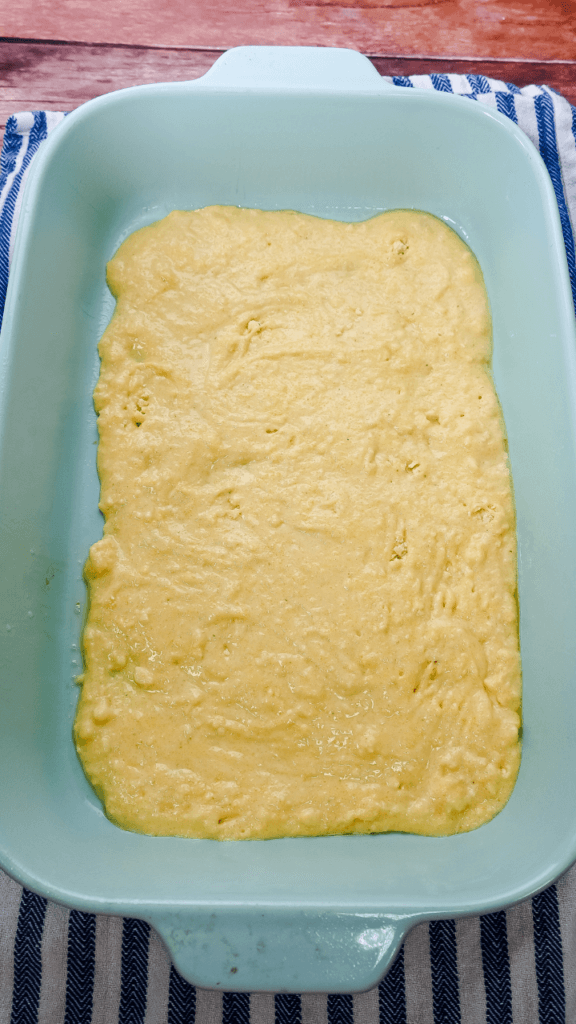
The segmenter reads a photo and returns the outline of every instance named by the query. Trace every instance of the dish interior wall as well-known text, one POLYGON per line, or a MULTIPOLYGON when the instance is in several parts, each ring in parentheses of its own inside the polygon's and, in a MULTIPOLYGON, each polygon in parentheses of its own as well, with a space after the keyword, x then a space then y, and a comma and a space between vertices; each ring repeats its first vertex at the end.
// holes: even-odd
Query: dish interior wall
POLYGON ((180 901, 278 901, 440 911, 465 911, 470 904, 512 898, 521 877, 539 885, 543 864, 560 864, 573 843, 576 771, 574 674, 576 595, 573 315, 561 286, 566 276, 549 185, 542 190, 543 168, 526 143, 510 135, 491 113, 461 101, 406 95, 347 97, 221 93, 182 85, 147 88, 100 101, 63 127, 27 200, 19 291, 13 290, 9 308, 11 331, 3 352, 7 382, 0 428, 0 521, 3 583, 0 595, 0 633, 5 650, 1 756, 5 780, 0 797, 11 870, 59 898, 83 904, 88 876, 92 901, 141 900, 142 891, 153 893, 153 903, 180 901), (215 203, 271 209, 290 209, 353 222, 396 207, 423 209, 445 219, 473 249, 484 271, 494 324, 494 376, 507 427, 518 517, 521 635, 524 681, 524 753, 519 779, 509 804, 492 822, 471 834, 441 839, 397 835, 221 844, 204 841, 154 839, 120 831, 107 820, 81 769, 70 737, 77 692, 73 679, 81 670, 79 643, 86 599, 82 568, 89 545, 102 534, 95 463, 97 432, 91 396, 99 372, 96 345, 114 307, 104 281, 104 266, 125 236, 176 208, 191 209, 215 203), (43 839, 31 845, 31 828, 43 839))

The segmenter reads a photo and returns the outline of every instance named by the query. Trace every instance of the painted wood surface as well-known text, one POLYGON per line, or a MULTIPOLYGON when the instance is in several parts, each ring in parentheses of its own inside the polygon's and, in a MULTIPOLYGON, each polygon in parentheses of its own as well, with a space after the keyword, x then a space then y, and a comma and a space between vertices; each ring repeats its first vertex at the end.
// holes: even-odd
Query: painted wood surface
MULTIPOLYGON (((120 88, 161 81, 181 81, 194 79, 205 73, 222 51, 92 45, 5 41, 0 41, 0 132, 4 128, 6 117, 12 112, 32 109, 71 110, 94 97, 120 88)), ((480 73, 522 86, 533 82, 550 84, 576 105, 576 62, 532 62, 517 60, 454 60, 392 56, 372 58, 374 65, 384 75, 424 74, 432 70, 462 73, 480 73)))
POLYGON ((9 113, 30 109, 71 110, 91 98, 119 88, 150 82, 193 79, 204 73, 225 48, 245 43, 344 45, 366 52, 382 74, 419 74, 433 70, 463 73, 481 73, 517 84, 548 83, 576 105, 576 0, 236 0, 235 5, 228 0, 101 0, 20 0, 13 4, 0 0, 0 134, 9 113))
POLYGON ((0 5, 0 36, 13 37, 202 49, 226 48, 243 43, 332 45, 349 46, 367 53, 380 55, 478 57, 519 57, 534 59, 576 59, 576 0, 235 0, 162 0, 18 0, 12 4, 5 0, 0 5))

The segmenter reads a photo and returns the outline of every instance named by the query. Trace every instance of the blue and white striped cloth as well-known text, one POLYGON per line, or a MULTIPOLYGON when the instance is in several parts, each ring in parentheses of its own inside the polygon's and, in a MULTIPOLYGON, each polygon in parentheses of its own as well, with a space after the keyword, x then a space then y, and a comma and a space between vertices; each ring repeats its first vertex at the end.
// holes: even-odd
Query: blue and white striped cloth
MULTIPOLYGON (((479 917, 420 925, 411 932, 386 978, 372 991, 358 995, 290 995, 223 993, 193 988, 176 973, 158 937, 142 921, 69 911, 26 890, 0 871, 0 1024, 315 1024, 576 1024, 576 866, 547 891, 513 908, 479 917)), ((495 108, 516 122, 538 147, 549 170, 559 207, 574 297, 576 305, 574 230, 576 223, 576 108, 547 87, 530 86, 522 88, 480 76, 434 74, 388 79, 398 86, 451 92, 495 108)), ((23 182, 36 152, 65 115, 60 113, 33 112, 14 115, 8 121, 0 165, 0 323, 3 309, 10 259, 23 182)))

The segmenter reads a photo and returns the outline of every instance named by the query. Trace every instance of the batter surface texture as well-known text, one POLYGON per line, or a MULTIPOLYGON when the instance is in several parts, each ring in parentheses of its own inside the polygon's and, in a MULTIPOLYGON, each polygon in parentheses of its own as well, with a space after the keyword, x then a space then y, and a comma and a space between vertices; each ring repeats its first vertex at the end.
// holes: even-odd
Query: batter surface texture
POLYGON ((356 225, 298 214, 214 207, 194 212, 177 212, 129 237, 108 266, 108 282, 117 300, 116 312, 100 343, 101 373, 95 396, 100 436, 98 455, 105 537, 92 546, 86 568, 91 600, 84 638, 85 670, 75 728, 79 756, 112 821, 125 828, 152 834, 233 839, 397 830, 438 836, 468 830, 492 818, 510 796, 519 765, 520 668, 517 623, 514 513, 501 415, 490 376, 491 329, 483 278, 471 252, 445 224, 427 214, 397 210, 356 225))

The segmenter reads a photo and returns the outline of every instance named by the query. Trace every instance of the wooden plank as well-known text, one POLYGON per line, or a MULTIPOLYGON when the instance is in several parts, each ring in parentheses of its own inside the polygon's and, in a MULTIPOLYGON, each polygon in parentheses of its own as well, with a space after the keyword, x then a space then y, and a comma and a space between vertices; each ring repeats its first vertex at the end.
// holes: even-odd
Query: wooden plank
POLYGON ((572 0, 235 0, 162 0, 112 0, 96 3, 91 0, 21 0, 17 3, 3 3, 0 30, 5 37, 13 37, 202 49, 228 48, 240 44, 294 44, 347 46, 378 55, 475 57, 479 58, 576 59, 576 3, 572 0))
MULTIPOLYGON (((219 55, 219 51, 68 44, 12 42, 0 42, 0 110, 5 113, 33 109, 70 110, 94 97, 120 88, 162 81, 183 81, 196 78, 205 73, 219 55)), ((462 61, 439 58, 371 57, 375 66, 383 75, 422 74, 434 71, 484 74, 520 85, 546 83, 562 93, 576 105, 576 64, 567 62, 540 63, 516 61, 462 61)))
POLYGON ((0 137, 4 130, 7 117, 13 112, 36 109, 70 111, 92 98, 122 88, 165 81, 184 81, 194 79, 204 74, 212 65, 221 51, 202 51, 73 44, 59 44, 0 41, 0 137))
POLYGON ((382 75, 394 76, 428 74, 432 72, 442 72, 460 74, 479 74, 522 87, 532 84, 547 85, 563 95, 576 107, 576 62, 538 62, 495 60, 454 60, 425 58, 421 59, 394 57, 370 58, 382 75))
MULTIPOLYGON (((9 42, 0 42, 0 142, 7 116, 16 111, 39 109, 68 111, 95 97, 117 89, 162 81, 184 81, 196 78, 205 73, 220 54, 218 50, 188 50, 72 44, 9 42)), ((434 71, 483 74, 522 86, 533 83, 550 85, 576 105, 576 64, 567 62, 540 63, 504 61, 459 61, 437 58, 371 57, 373 62, 382 75, 424 74, 434 71)))
POLYGON ((17 101, 24 106, 19 109, 30 109, 30 103, 41 99, 51 104, 54 109, 72 109, 89 99, 114 90, 142 84, 166 81, 180 81, 199 77, 209 69, 222 51, 201 51, 135 47, 101 46, 19 42, 0 42, 0 101, 17 101))

